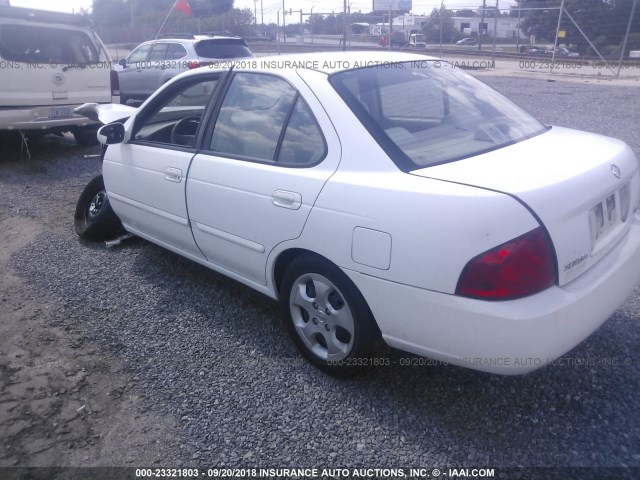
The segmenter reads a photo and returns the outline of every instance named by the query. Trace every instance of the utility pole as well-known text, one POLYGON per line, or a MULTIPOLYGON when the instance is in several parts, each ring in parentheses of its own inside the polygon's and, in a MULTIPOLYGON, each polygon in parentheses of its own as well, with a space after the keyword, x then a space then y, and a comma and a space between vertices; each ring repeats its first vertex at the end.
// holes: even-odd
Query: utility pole
POLYGON ((494 13, 494 21, 493 38, 492 59, 492 64, 495 64, 496 39, 497 35, 497 26, 499 11, 499 0, 496 0, 496 5, 494 13))
POLYGON ((130 6, 130 25, 133 35, 134 25, 134 0, 129 0, 130 6))
POLYGON ((555 38, 554 43, 554 47, 552 55, 551 66, 550 72, 553 73, 554 66, 555 62, 555 58, 558 45, 559 31, 560 31, 563 12, 564 12, 565 0, 562 0, 560 8, 555 38))
POLYGON ((518 5, 518 15, 517 34, 517 47, 516 51, 519 55, 520 51, 520 41, 521 13, 520 5, 518 5))
POLYGON ((263 4, 263 0, 260 0, 261 6, 261 23, 264 27, 264 13, 263 4))
POLYGON ((256 32, 255 32, 257 35, 257 0, 254 0, 254 30, 256 30, 256 32))
POLYGON ((442 52, 443 32, 443 10, 444 0, 442 0, 440 10, 440 43, 441 55, 442 57, 442 52))
POLYGON ((283 38, 286 43, 286 20, 285 22, 286 15, 285 4, 285 0, 282 1, 283 20, 283 38))
POLYGON ((632 6, 630 14, 627 28, 622 47, 618 68, 616 76, 619 76, 626 47, 631 28, 634 15, 637 3, 637 0, 634 0, 632 6))
POLYGON ((279 34, 280 20, 280 8, 277 13, 277 31, 276 29, 277 35, 278 55, 280 55, 281 51, 281 35, 279 34))
POLYGON ((485 9, 486 7, 486 0, 483 0, 483 4, 481 12, 481 18, 479 32, 478 50, 480 51, 482 48, 482 41, 484 30, 485 9))
POLYGON ((311 42, 313 45, 314 41, 313 22, 313 10, 315 6, 315 5, 311 7, 310 22, 311 38, 311 42))
POLYGON ((347 31, 347 0, 343 0, 343 36, 342 40, 343 46, 343 51, 346 51, 347 31))
POLYGON ((390 52, 392 48, 392 29, 391 8, 391 0, 389 3, 388 19, 389 23, 388 34, 388 48, 390 52))

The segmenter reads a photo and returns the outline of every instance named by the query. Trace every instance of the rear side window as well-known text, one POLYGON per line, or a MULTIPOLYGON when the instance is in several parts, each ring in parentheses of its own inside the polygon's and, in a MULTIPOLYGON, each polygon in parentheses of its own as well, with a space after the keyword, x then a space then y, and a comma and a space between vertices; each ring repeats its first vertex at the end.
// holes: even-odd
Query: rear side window
POLYGON ((164 60, 166 55, 169 44, 165 43, 161 43, 153 46, 151 52, 149 59, 151 61, 157 61, 164 60))
POLYGON ((315 165, 325 157, 326 145, 320 129, 308 105, 291 85, 281 78, 265 74, 239 73, 236 74, 223 102, 215 125, 210 145, 212 151, 253 160, 274 163, 285 166, 304 167, 315 165))
POLYGON ((194 46, 196 53, 199 57, 219 59, 238 58, 252 57, 254 55, 246 46, 242 40, 230 39, 217 39, 215 40, 203 40, 195 44, 194 46))
POLYGON ((19 25, 2 25, 0 29, 0 55, 4 60, 28 63, 57 64, 72 64, 95 63, 99 62, 99 54, 91 38, 83 32, 74 30, 19 25))
POLYGON ((187 52, 182 45, 176 43, 172 43, 169 48, 167 54, 166 58, 170 60, 180 59, 186 56, 187 52))

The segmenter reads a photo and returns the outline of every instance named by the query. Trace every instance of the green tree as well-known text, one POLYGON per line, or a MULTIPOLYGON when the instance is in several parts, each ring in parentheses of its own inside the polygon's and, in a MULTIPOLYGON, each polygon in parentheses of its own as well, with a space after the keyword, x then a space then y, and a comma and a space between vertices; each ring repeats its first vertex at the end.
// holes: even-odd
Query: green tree
POLYGON ((427 42, 440 42, 440 28, 442 24, 442 41, 445 43, 449 43, 454 40, 457 34, 453 20, 453 11, 446 9, 442 9, 434 8, 423 28, 421 32, 425 34, 427 42), (442 23, 441 20, 441 14, 442 16, 442 23))
MULTIPOLYGON (((621 43, 625 33, 633 0, 566 0, 565 8, 592 42, 598 38, 600 43, 604 46, 617 46, 621 43)), ((526 35, 535 35, 540 42, 554 42, 559 12, 557 8, 561 3, 557 0, 518 0, 518 6, 523 8, 532 7, 551 8, 547 10, 522 10, 522 29, 526 35)), ((565 13, 560 28, 566 32, 563 42, 577 45, 580 52, 585 53, 590 45, 574 24, 565 13)), ((639 12, 636 12, 632 32, 637 32, 640 28, 639 12)))
MULTIPOLYGON (((234 0, 191 0, 190 3, 194 15, 205 17, 213 15, 218 15, 230 12, 233 8, 234 0)), ((233 15, 239 15, 238 13, 233 15)))
POLYGON ((92 10, 94 22, 97 26, 106 26, 104 27, 118 26, 129 23, 130 17, 130 13, 124 1, 125 0, 93 0, 93 6, 92 10))

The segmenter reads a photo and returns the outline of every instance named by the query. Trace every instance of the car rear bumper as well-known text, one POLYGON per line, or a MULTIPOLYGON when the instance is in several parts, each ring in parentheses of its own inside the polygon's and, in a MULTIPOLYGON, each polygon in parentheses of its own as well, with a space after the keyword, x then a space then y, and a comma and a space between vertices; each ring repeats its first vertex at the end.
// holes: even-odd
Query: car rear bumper
POLYGON ((38 106, 16 107, 0 107, 0 130, 42 130, 69 127, 79 127, 96 124, 84 116, 78 115, 73 113, 73 109, 80 105, 72 105, 38 106), (69 115, 65 114, 70 111, 69 115))
POLYGON ((386 342, 391 346, 405 351, 478 370, 507 375, 523 374, 536 369, 560 357, 586 338, 608 319, 625 301, 640 281, 640 211, 636 211, 628 234, 615 249, 577 279, 561 287, 553 287, 533 296, 511 301, 497 302, 482 301, 429 291, 388 281, 347 270, 346 272, 364 295, 377 321, 386 342))

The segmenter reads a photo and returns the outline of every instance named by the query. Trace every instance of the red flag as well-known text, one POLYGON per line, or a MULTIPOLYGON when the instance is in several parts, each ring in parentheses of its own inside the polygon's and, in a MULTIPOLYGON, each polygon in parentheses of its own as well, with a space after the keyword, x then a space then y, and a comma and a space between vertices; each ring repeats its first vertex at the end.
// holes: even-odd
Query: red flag
POLYGON ((176 0, 174 7, 178 10, 189 16, 190 16, 192 12, 191 7, 188 2, 188 0, 176 0))

